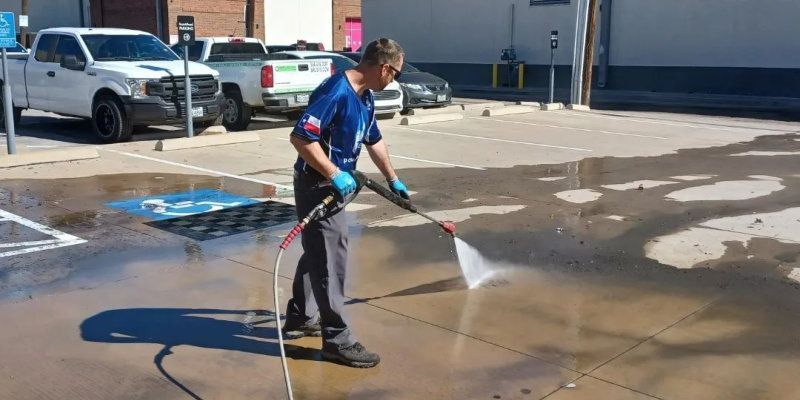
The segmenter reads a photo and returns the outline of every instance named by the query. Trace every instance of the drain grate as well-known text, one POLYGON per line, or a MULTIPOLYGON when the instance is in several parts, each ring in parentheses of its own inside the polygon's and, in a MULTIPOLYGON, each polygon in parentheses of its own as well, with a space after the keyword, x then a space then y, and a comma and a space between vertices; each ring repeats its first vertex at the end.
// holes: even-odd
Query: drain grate
POLYGON ((261 203, 253 204, 183 217, 147 222, 146 225, 157 228, 176 234, 200 241, 210 240, 270 227, 290 222, 296 221, 295 207, 288 204, 269 201, 261 203))

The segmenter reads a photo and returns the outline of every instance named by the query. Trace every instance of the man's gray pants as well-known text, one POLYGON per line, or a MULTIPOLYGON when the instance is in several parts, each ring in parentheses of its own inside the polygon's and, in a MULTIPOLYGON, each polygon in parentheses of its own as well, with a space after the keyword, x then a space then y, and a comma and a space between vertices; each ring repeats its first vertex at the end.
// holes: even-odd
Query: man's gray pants
MULTIPOLYGON (((293 283, 292 292, 293 297, 287 305, 287 326, 297 326, 314 319, 318 312, 322 329, 323 342, 341 349, 352 345, 356 342, 345 320, 344 313, 344 285, 348 255, 348 227, 344 210, 345 202, 338 200, 329 206, 328 211, 324 217, 307 225, 301 239, 304 252, 298 263, 293 283)), ((294 189, 298 220, 303 218, 326 197, 332 193, 333 189, 327 181, 320 182, 307 174, 300 174, 295 178, 294 189)))

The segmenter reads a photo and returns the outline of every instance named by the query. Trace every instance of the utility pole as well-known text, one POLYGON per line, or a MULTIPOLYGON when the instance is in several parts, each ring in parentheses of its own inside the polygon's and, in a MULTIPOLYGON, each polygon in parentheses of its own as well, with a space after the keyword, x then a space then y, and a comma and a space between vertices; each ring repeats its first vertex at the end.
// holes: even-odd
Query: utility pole
MULTIPOLYGON (((27 35, 28 27, 20 27, 20 33, 21 43, 24 47, 28 48, 28 40, 27 35)), ((28 4, 29 0, 21 0, 21 11, 20 15, 28 16, 29 7, 28 4)))
POLYGON ((594 54, 596 30, 600 4, 600 0, 589 0, 589 10, 587 24, 583 68, 582 90, 581 103, 583 105, 590 106, 590 101, 592 78, 592 73, 594 54))

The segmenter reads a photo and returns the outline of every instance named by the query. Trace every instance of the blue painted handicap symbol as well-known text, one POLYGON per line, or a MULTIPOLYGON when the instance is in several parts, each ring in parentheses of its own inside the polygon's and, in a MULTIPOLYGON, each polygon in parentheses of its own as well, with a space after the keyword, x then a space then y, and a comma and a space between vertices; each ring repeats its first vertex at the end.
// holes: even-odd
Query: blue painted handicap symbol
POLYGON ((127 200, 106 203, 106 207, 120 209, 126 212, 148 218, 152 220, 162 220, 221 210, 228 208, 258 203, 258 201, 249 198, 228 193, 219 190, 204 189, 191 192, 150 196, 127 200))
POLYGON ((16 47, 16 25, 14 13, 10 12, 0 12, 0 48, 12 48, 16 47))

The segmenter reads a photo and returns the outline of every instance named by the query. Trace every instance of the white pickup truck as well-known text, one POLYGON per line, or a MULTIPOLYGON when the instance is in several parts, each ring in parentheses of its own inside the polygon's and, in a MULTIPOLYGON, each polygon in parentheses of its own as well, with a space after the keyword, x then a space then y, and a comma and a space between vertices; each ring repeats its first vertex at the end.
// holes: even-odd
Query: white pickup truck
MULTIPOLYGON (((219 72, 225 98, 224 116, 222 123, 230 130, 242 130, 247 128, 255 110, 263 110, 268 113, 285 113, 304 109, 308 104, 310 94, 319 84, 336 72, 331 59, 311 60, 271 60, 262 41, 252 38, 224 37, 205 37, 196 39, 196 43, 189 47, 189 59, 203 63, 219 72)), ((181 45, 172 45, 173 50, 182 56, 184 51, 181 45)))
MULTIPOLYGON (((180 58, 156 37, 146 32, 105 28, 53 28, 39 31, 30 55, 9 59, 9 74, 14 110, 14 118, 18 120, 22 109, 34 109, 91 119, 94 132, 103 143, 130 140, 134 126, 171 124, 181 122, 185 115, 184 65, 180 58)), ((223 101, 218 73, 207 66, 197 63, 190 63, 189 70, 191 77, 192 114, 199 125, 209 125, 219 122, 223 101)))

